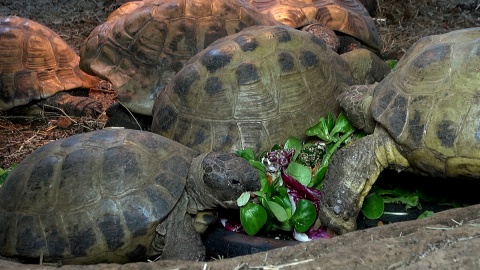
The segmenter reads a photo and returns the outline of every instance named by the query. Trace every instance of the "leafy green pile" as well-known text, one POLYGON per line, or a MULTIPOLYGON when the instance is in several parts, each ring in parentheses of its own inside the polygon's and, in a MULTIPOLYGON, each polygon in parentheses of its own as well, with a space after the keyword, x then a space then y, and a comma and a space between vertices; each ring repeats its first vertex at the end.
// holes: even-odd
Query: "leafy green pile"
POLYGON ((349 120, 342 113, 335 119, 330 113, 326 118, 322 117, 318 123, 306 130, 306 135, 315 138, 315 142, 303 143, 295 137, 290 137, 283 146, 275 145, 270 151, 262 153, 256 157, 251 149, 239 150, 237 153, 249 161, 251 165, 259 170, 261 181, 261 190, 254 192, 254 198, 247 192, 241 195, 237 201, 240 208, 240 219, 245 232, 250 235, 254 235, 262 230, 267 231, 274 230, 293 231, 295 239, 303 241, 311 239, 328 237, 326 229, 320 226, 317 217, 323 181, 330 159, 335 152, 350 141, 362 136, 362 133, 358 133, 349 120))
POLYGON ((5 169, 0 168, 0 187, 2 186, 6 179, 8 175, 13 169, 16 165, 15 163, 12 167, 5 169))
MULTIPOLYGON (((364 136, 365 133, 357 131, 346 117, 342 113, 336 119, 330 114, 326 117, 322 117, 317 124, 306 130, 306 135, 311 139, 305 143, 294 137, 290 137, 283 146, 277 145, 273 146, 271 150, 255 156, 251 149, 239 150, 238 154, 248 160, 251 165, 259 170, 261 181, 261 189, 251 194, 247 192, 241 195, 236 202, 240 208, 240 221, 244 231, 251 236, 263 231, 281 230, 286 231, 293 231, 294 238, 301 241, 328 237, 325 228, 321 227, 317 217, 319 206, 319 200, 322 194, 323 181, 331 158, 336 151, 350 142, 364 136)), ((390 203, 397 203, 405 205, 406 210, 413 207, 421 208, 421 201, 431 202, 433 200, 418 190, 411 191, 400 188, 383 189, 375 185, 364 200, 362 211, 363 215, 370 219, 377 219, 384 214, 385 204, 390 203)), ((419 218, 433 215, 432 211, 425 211, 419 218)))
MULTIPOLYGON (((385 211, 385 204, 399 204, 404 205, 405 211, 407 211, 412 208, 423 209, 422 202, 430 204, 443 205, 451 208, 465 206, 469 204, 454 200, 446 199, 417 188, 413 189, 395 186, 385 187, 375 184, 372 188, 364 200, 362 208, 362 212, 365 217, 369 219, 379 219, 384 214, 388 214, 385 211)), ((435 213, 433 211, 425 210, 417 217, 418 219, 431 216, 435 213)), ((388 213, 391 214, 399 214, 397 213, 388 213)))

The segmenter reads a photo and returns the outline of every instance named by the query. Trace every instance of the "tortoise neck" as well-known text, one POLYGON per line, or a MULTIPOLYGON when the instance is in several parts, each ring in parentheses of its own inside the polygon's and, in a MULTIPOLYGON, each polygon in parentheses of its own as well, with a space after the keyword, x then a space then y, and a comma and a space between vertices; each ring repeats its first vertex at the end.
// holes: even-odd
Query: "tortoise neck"
POLYGON ((195 214, 199 211, 208 210, 214 209, 219 207, 230 208, 219 200, 213 196, 211 194, 206 188, 203 180, 204 172, 203 166, 203 162, 208 153, 205 153, 198 156, 193 159, 190 167, 186 184, 186 193, 189 198, 188 209, 187 211, 191 214, 195 214))

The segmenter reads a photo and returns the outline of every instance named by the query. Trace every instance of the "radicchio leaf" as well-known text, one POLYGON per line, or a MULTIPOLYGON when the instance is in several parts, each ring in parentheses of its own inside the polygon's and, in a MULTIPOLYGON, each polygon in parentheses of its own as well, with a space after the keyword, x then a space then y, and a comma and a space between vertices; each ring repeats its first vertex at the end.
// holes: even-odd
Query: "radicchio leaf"
POLYGON ((288 175, 282 170, 281 172, 281 176, 284 184, 287 188, 290 195, 294 196, 294 201, 296 202, 300 199, 306 199, 311 201, 316 207, 318 212, 319 207, 320 197, 322 196, 322 192, 319 190, 307 187, 303 185, 296 180, 292 177, 288 175))

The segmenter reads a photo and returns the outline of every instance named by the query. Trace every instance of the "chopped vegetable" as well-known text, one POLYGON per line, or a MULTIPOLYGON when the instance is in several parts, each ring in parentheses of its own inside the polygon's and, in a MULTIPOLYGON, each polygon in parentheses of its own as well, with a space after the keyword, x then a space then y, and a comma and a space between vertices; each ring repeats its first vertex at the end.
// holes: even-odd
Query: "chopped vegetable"
POLYGON ((344 115, 340 114, 336 121, 330 113, 326 119, 322 117, 317 125, 307 129, 306 134, 315 137, 316 141, 312 143, 304 143, 294 137, 289 138, 283 147, 277 145, 273 146, 271 150, 256 157, 251 149, 239 150, 238 154, 246 159, 260 172, 261 184, 261 189, 253 193, 253 199, 250 193, 244 193, 238 198, 237 203, 240 208, 240 220, 245 232, 250 235, 254 235, 261 231, 276 230, 293 231, 293 236, 300 241, 308 241, 314 239, 329 237, 325 227, 320 226, 317 215, 322 193, 320 187, 330 158, 337 149, 345 145, 348 140, 352 140, 355 129, 344 115))

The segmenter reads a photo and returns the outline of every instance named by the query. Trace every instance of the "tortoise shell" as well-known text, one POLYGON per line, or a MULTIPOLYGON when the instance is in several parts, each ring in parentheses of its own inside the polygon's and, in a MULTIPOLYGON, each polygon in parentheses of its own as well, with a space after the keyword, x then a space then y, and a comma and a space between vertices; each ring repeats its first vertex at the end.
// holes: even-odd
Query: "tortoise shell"
POLYGON ((115 262, 125 262, 139 259, 148 254, 157 225, 170 213, 184 191, 191 162, 199 153, 175 142, 152 133, 132 130, 117 130, 98 131, 76 135, 44 145, 22 161, 10 174, 0 192, 1 201, 0 208, 0 251, 1 256, 37 258, 43 256, 44 260, 60 260, 64 263, 115 262))
POLYGON ((340 108, 335 96, 343 91, 351 82, 351 74, 347 65, 338 54, 327 48, 324 42, 312 34, 279 24, 278 26, 255 26, 245 29, 239 33, 222 38, 192 58, 184 68, 178 72, 156 100, 154 107, 152 131, 177 141, 199 151, 215 150, 230 151, 245 148, 251 148, 255 151, 270 149, 275 143, 283 143, 291 135, 303 138, 305 129, 318 122, 320 117, 330 112, 336 114, 340 108))
POLYGON ((28 104, 32 101, 47 98, 59 92, 76 88, 89 88, 94 86, 98 83, 98 79, 82 72, 78 67, 79 57, 75 52, 61 37, 45 26, 27 19, 14 16, 6 17, 0 16, 0 110, 7 110, 17 106, 28 104))
POLYGON ((478 161, 480 157, 480 90, 480 28, 472 28, 423 38, 413 45, 398 63, 394 71, 378 84, 374 91, 374 96, 370 107, 371 113, 375 120, 382 124, 401 147, 406 152, 410 162, 414 163, 417 168, 431 175, 442 175, 446 172, 448 176, 468 175, 478 169, 478 161), (456 164, 466 164, 462 166, 456 168, 456 164))
POLYGON ((357 39, 375 51, 380 51, 380 41, 376 27, 366 8, 358 0, 315 0, 311 1, 301 0, 250 0, 248 1, 261 12, 269 15, 279 22, 294 28, 300 28, 309 24, 320 23, 331 29, 351 36, 357 39))
POLYGON ((217 39, 235 33, 248 26, 255 25, 272 25, 276 22, 255 10, 252 6, 243 0, 215 0, 211 1, 195 0, 191 1, 177 0, 147 0, 127 3, 111 14, 106 22, 94 29, 80 50, 81 61, 79 66, 88 73, 110 81, 119 94, 119 100, 132 111, 144 115, 151 115, 154 99, 176 72, 180 70, 189 59, 217 39))

